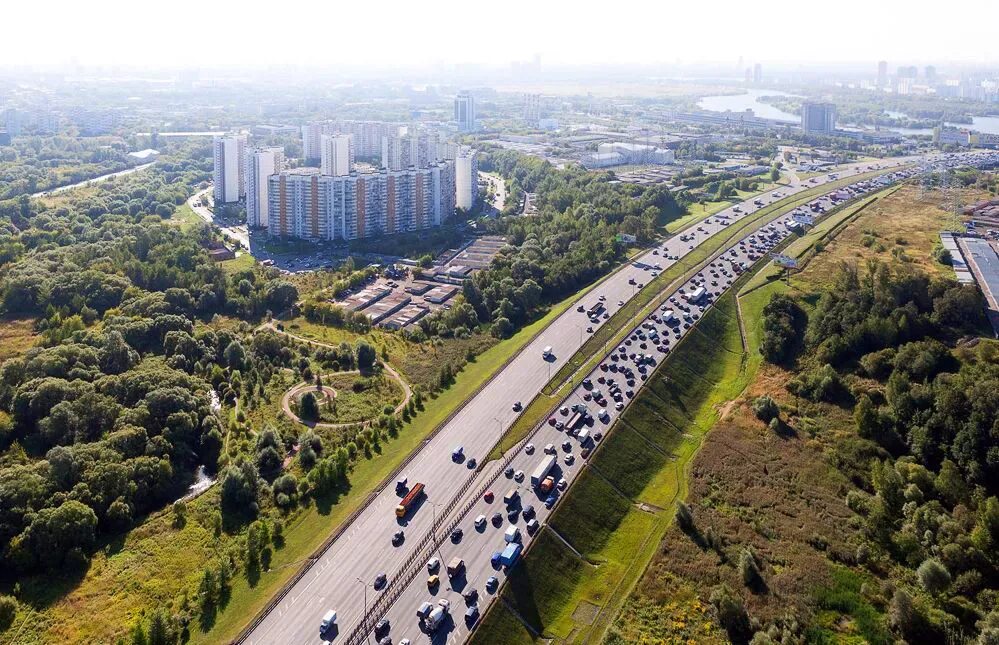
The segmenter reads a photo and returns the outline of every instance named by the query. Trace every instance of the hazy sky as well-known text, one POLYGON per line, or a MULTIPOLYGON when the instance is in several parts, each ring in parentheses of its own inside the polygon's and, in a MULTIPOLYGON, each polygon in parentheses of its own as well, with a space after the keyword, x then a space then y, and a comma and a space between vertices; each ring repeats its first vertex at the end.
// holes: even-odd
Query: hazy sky
POLYGON ((325 65, 406 65, 472 63, 503 64, 540 54, 545 64, 655 62, 735 62, 741 55, 746 62, 867 62, 885 58, 892 64, 957 61, 978 63, 999 61, 999 0, 955 0, 932 4, 923 0, 790 0, 752 3, 745 0, 493 0, 366 1, 360 0, 287 1, 227 0, 11 0, 0 13, 4 26, 0 44, 0 64, 63 63, 175 66, 257 65, 295 63, 325 65))

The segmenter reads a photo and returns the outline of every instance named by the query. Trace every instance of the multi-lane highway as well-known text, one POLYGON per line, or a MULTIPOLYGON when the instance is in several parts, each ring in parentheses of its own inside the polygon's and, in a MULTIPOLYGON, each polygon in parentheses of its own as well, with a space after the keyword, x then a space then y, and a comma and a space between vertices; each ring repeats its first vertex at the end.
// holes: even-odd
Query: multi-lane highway
MULTIPOLYGON (((416 576, 384 616, 394 643, 405 637, 414 642, 430 638, 435 642, 462 642, 501 588, 508 569, 494 559, 506 547, 504 534, 512 525, 519 528, 523 545, 529 544, 552 511, 550 506, 570 487, 585 465, 584 449, 594 449, 655 368, 721 294, 737 279, 738 275, 791 234, 792 218, 786 212, 774 215, 723 250, 710 263, 667 296, 667 302, 634 327, 620 346, 614 348, 559 405, 559 411, 542 423, 529 438, 517 445, 514 456, 490 485, 491 496, 481 496, 456 523, 460 534, 444 540, 432 553, 444 564, 456 557, 464 559, 465 573, 452 579, 440 570, 440 586, 428 587, 429 569, 416 576), (443 598, 450 603, 452 617, 431 635, 423 634, 416 612, 423 602, 435 603, 443 598), (551 494, 540 494, 531 483, 531 475, 550 453, 558 459, 551 473, 558 484, 551 494), (571 433, 562 426, 581 405, 591 414, 588 423, 571 433), (517 500, 509 505, 505 500, 510 490, 517 490, 517 500)), ((801 209, 819 217, 847 199, 855 199, 910 176, 915 171, 907 168, 875 180, 865 180, 811 201, 801 209)), ((667 244, 659 252, 671 255, 667 244)), ((534 359, 539 366, 544 360, 539 356, 534 359)))
MULTIPOLYGON (((414 547, 429 534, 436 515, 454 507, 456 492, 474 490, 495 473, 496 462, 477 472, 478 462, 485 457, 518 416, 512 407, 515 402, 529 403, 561 365, 579 349, 590 332, 605 323, 603 317, 591 322, 573 306, 561 315, 458 411, 445 427, 421 447, 402 473, 412 483, 425 483, 426 498, 402 521, 393 513, 399 499, 393 486, 387 486, 351 523, 267 615, 244 638, 248 643, 319 643, 350 631, 361 619, 369 605, 394 584, 391 576, 414 555, 414 547), (319 622, 330 608, 338 613, 338 630, 321 637, 319 622), (380 592, 372 587, 375 577, 383 573, 390 577, 380 592), (452 460, 452 450, 461 444, 465 457, 460 463, 452 460), (541 359, 542 349, 550 345, 554 358, 550 363, 541 359), (393 546, 393 535, 402 529, 406 539, 393 546)), ((588 305, 598 295, 604 295, 607 314, 612 315, 640 289, 639 284, 650 282, 650 271, 642 267, 661 266, 662 270, 678 261, 704 241, 739 220, 786 197, 835 180, 828 174, 797 186, 785 187, 730 207, 648 251, 607 278, 596 290, 579 302, 588 305)), ((872 170, 894 168, 912 161, 902 158, 842 167, 831 174, 840 179, 872 170)), ((411 624, 410 639, 420 635, 411 624)), ((482 573, 472 570, 470 576, 482 573)))

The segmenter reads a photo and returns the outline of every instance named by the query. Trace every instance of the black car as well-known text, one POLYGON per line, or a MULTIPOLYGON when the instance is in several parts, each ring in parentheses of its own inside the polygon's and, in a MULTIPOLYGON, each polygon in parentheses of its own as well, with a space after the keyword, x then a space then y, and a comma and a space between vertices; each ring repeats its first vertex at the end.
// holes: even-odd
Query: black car
POLYGON ((532 504, 527 506, 522 509, 522 514, 525 519, 529 519, 535 515, 535 510, 532 504))
POLYGON ((496 526, 500 526, 503 522, 503 515, 499 512, 495 512, 492 517, 492 523, 496 526))
POLYGON ((460 527, 456 527, 451 533, 450 538, 453 542, 458 542, 462 539, 463 535, 463 531, 460 527))
POLYGON ((468 605, 475 604, 478 597, 478 593, 477 588, 471 587, 466 589, 462 592, 462 596, 468 605))
POLYGON ((382 636, 387 634, 390 629, 390 625, 389 620, 383 618, 375 625, 374 632, 376 638, 381 638, 382 636))
POLYGON ((392 539, 392 545, 397 546, 403 542, 405 538, 404 531, 400 530, 395 532, 392 539))

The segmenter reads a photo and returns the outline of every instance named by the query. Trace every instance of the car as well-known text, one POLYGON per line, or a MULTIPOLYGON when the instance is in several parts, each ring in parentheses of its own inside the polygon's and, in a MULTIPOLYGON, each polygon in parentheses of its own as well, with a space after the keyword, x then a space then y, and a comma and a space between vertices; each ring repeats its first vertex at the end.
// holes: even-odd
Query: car
POLYGON ((486 582, 486 588, 490 593, 494 591, 498 588, 498 579, 494 576, 490 576, 486 582))
POLYGON ((490 560, 491 564, 494 568, 499 568, 502 563, 502 553, 497 551, 493 553, 490 560))
POLYGON ((475 458, 471 458, 467 460, 466 465, 467 469, 472 469, 476 468, 477 462, 475 458))
POLYGON ((555 426, 557 422, 557 419, 553 416, 548 418, 548 424, 551 426, 555 426))
POLYGON ((560 431, 564 429, 564 423, 560 421, 558 422, 557 422, 555 426, 558 431, 560 431))
POLYGON ((526 527, 528 534, 532 535, 540 528, 540 524, 535 517, 527 522, 526 527))
POLYGON ((440 559, 434 555, 427 563, 427 568, 429 573, 433 573, 439 570, 440 566, 440 559))
POLYGON ((436 574, 429 576, 427 580, 427 585, 429 589, 433 589, 439 586, 440 582, 439 576, 436 574))
POLYGON ((377 590, 383 588, 387 582, 387 575, 384 573, 379 573, 375 578, 373 583, 373 587, 377 590))
POLYGON ((492 521, 493 525, 498 526, 503 523, 503 515, 499 512, 495 512, 492 517, 492 521))
POLYGON ((464 453, 463 445, 458 445, 453 449, 452 454, 452 461, 460 461, 464 453))
POLYGON ((390 629, 390 623, 388 619, 383 618, 376 623, 374 630, 375 637, 379 638, 387 633, 390 629))
POLYGON ((522 514, 525 519, 531 519, 535 514, 535 510, 533 505, 528 505, 522 509, 522 514))
POLYGON ((574 456, 570 453, 571 454, 566 454, 564 458, 564 463, 567 465, 572 465, 574 462, 574 456))
POLYGON ((557 501, 557 496, 553 493, 546 498, 544 503, 547 509, 551 509, 557 501))
POLYGON ((544 451, 547 454, 554 454, 556 451, 554 444, 550 443, 545 446, 544 451))
POLYGON ((617 401, 615 404, 615 408, 617 411, 621 411, 623 409, 624 405, 622 401, 617 401))
POLYGON ((525 472, 521 470, 517 470, 514 476, 514 480, 518 482, 518 483, 523 481, 525 477, 525 472))
POLYGON ((556 486, 558 490, 565 490, 567 487, 568 483, 566 479, 562 478, 560 478, 556 486))
POLYGON ((562 449, 567 452, 571 450, 572 445, 570 441, 566 440, 567 441, 564 441, 562 445, 562 449))
POLYGON ((512 405, 512 409, 515 411, 520 411, 523 407, 521 401, 517 401, 512 405))
POLYGON ((588 326, 586 330, 588 334, 589 333, 593 333, 593 328, 592 326, 588 326))
POLYGON ((585 310, 585 309, 584 305, 581 304, 576 307, 577 312, 584 312, 585 310))
POLYGON ((624 306, 624 302, 623 300, 619 300, 618 302, 618 306, 624 306))
POLYGON ((492 502, 494 498, 494 494, 491 490, 487 490, 483 495, 483 499, 488 503, 492 503, 492 502))
POLYGON ((562 406, 560 409, 560 413, 564 416, 569 414, 569 408, 566 406, 562 406))
POLYGON ((507 517, 511 523, 515 523, 518 518, 520 513, 520 509, 515 509, 508 510, 507 517))
POLYGON ((581 458, 586 459, 590 454, 592 450, 592 448, 588 447, 582 449, 581 453, 581 458))
POLYGON ((529 455, 533 454, 535 450, 535 446, 531 443, 527 443, 525 447, 525 453, 529 455))
POLYGON ((514 468, 512 466, 508 466, 504 471, 504 475, 509 478, 513 477, 514 472, 514 468))
POLYGON ((598 299, 601 301, 605 301, 606 300, 606 296, 604 295, 600 295, 598 299))
POLYGON ((479 529, 484 528, 486 524, 487 520, 484 514, 479 514, 474 521, 474 526, 479 529))
POLYGON ((477 589, 473 587, 469 587, 462 591, 462 596, 465 601, 470 604, 474 604, 478 597, 478 593, 477 589))
POLYGON ((450 534, 450 538, 452 542, 458 542, 462 539, 463 531, 460 527, 456 527, 450 534))
POLYGON ((392 543, 395 547, 399 545, 405 540, 405 535, 403 530, 399 530, 393 534, 392 543))
POLYGON ((470 626, 474 624, 477 620, 479 615, 479 611, 478 606, 473 604, 466 609, 465 615, 465 619, 466 623, 470 626))

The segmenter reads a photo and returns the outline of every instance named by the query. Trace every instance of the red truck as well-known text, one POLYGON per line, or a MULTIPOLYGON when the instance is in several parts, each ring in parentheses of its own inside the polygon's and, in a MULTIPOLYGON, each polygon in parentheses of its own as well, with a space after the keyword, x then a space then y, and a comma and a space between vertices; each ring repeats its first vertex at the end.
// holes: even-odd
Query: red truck
POLYGON ((405 517, 412 507, 424 494, 424 483, 416 483, 403 498, 400 503, 396 508, 396 515, 400 518, 405 517))

